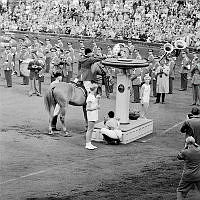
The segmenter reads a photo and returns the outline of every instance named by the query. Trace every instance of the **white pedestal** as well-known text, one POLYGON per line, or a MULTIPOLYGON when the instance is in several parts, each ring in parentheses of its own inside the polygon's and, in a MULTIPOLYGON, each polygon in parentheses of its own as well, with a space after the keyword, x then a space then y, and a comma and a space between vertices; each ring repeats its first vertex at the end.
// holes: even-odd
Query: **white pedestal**
POLYGON ((129 111, 130 93, 130 80, 128 76, 127 77, 125 70, 124 73, 121 73, 117 75, 117 83, 116 100, 116 109, 115 113, 116 117, 120 118, 120 124, 125 124, 129 123, 129 111))
MULTIPOLYGON (((121 129, 123 134, 122 139, 122 144, 126 144, 132 142, 136 140, 152 133, 153 133, 153 121, 150 119, 140 119, 136 120, 131 120, 130 119, 129 124, 122 124, 120 125, 120 129, 121 129)), ((92 140, 95 141, 99 141, 97 142, 103 141, 103 137, 99 130, 104 127, 105 127, 103 123, 104 122, 100 122, 95 125, 95 127, 94 131, 92 135, 92 140)))

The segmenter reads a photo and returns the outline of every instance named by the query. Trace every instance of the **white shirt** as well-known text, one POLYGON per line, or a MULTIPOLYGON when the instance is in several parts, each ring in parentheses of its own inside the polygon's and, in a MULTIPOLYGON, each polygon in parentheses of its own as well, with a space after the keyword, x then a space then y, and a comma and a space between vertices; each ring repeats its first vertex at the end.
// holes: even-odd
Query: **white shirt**
POLYGON ((144 84, 142 86, 143 92, 143 96, 141 97, 143 102, 148 103, 149 103, 150 97, 150 85, 144 84))
MULTIPOLYGON (((86 103, 88 104, 89 101, 91 103, 91 107, 92 109, 97 107, 98 105, 98 101, 96 97, 95 98, 94 94, 89 93, 88 97, 87 98, 86 103)), ((98 110, 96 109, 92 111, 88 111, 87 109, 87 115, 88 121, 97 121, 98 119, 98 110)))

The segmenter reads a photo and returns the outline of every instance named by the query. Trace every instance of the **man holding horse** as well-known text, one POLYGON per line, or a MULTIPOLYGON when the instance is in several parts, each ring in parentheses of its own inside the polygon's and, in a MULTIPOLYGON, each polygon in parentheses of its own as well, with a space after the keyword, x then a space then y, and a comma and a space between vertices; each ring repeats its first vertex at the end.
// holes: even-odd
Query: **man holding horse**
POLYGON ((83 84, 88 93, 89 93, 91 84, 91 80, 92 81, 96 82, 96 77, 97 73, 102 74, 102 72, 100 68, 96 65, 92 65, 95 63, 100 61, 104 59, 104 57, 94 57, 92 50, 90 48, 86 48, 85 50, 85 54, 83 58, 79 60, 79 69, 80 69, 78 77, 79 81, 83 81, 83 84))

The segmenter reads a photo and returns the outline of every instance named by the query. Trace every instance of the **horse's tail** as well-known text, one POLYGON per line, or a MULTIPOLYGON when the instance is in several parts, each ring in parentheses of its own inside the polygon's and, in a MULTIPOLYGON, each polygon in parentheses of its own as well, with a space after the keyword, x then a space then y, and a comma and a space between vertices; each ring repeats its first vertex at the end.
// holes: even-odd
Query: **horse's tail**
POLYGON ((44 98, 44 103, 46 108, 49 113, 50 113, 52 106, 55 107, 56 103, 56 102, 53 95, 53 89, 49 89, 45 95, 44 98))

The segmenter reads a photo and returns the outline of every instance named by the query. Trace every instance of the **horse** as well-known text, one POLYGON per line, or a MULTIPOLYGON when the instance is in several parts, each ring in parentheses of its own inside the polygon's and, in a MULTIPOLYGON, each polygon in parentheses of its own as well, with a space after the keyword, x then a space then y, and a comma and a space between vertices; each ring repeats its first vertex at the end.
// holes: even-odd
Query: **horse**
MULTIPOLYGON (((65 134, 65 136, 71 136, 67 131, 67 129, 65 125, 65 118, 67 111, 68 105, 78 106, 82 106, 84 116, 86 124, 86 128, 87 126, 87 119, 86 104, 87 92, 82 84, 77 84, 72 82, 68 83, 64 82, 58 82, 54 87, 50 87, 44 96, 44 103, 49 114, 49 134, 54 134, 55 129, 56 131, 56 126, 58 115, 54 115, 54 111, 57 103, 60 107, 59 114, 60 115, 60 119, 63 131, 65 134)), ((91 70, 93 73, 102 75, 102 77, 105 77, 105 72, 100 66, 96 65, 92 66, 93 69, 91 70)), ((99 87, 98 90, 98 94, 100 90, 100 88, 99 87)))

